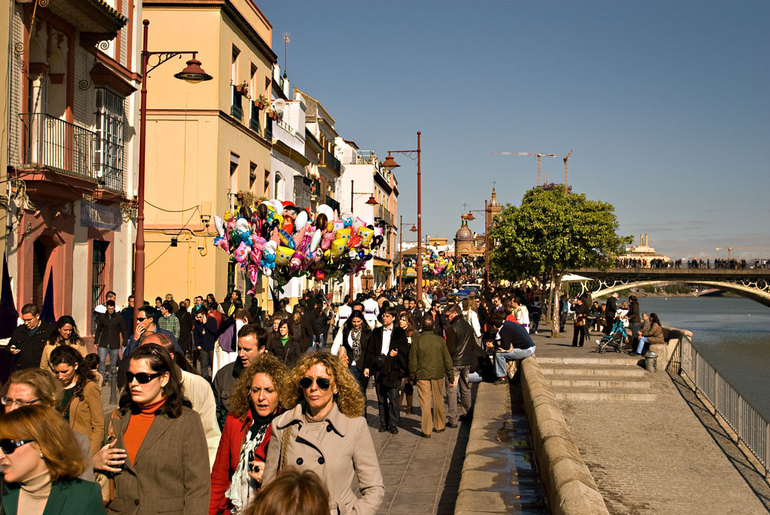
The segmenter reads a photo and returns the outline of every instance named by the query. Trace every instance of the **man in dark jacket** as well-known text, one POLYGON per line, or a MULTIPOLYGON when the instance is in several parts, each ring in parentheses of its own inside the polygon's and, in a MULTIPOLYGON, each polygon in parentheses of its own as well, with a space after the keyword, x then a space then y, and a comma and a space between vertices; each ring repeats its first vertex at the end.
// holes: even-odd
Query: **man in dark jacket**
POLYGON ((120 313, 116 313, 116 307, 114 299, 106 301, 106 312, 100 315, 98 319, 94 336, 94 340, 97 345, 97 349, 100 361, 99 370, 106 384, 112 374, 118 371, 119 353, 121 346, 126 344, 128 339, 128 333, 124 318, 120 313), (106 359, 109 355, 110 366, 109 370, 106 370, 106 359))
POLYGON ((54 330, 54 325, 40 319, 39 307, 32 303, 22 306, 21 317, 25 324, 18 326, 13 332, 9 344, 9 350, 16 358, 14 370, 40 367, 41 356, 46 343, 50 338, 54 330))
POLYGON ((446 314, 449 324, 446 330, 446 344, 453 361, 453 380, 448 381, 447 395, 448 401, 447 426, 452 428, 457 427, 458 420, 465 420, 471 412, 471 395, 469 379, 470 369, 474 356, 475 337, 473 329, 463 316, 459 305, 455 305, 447 310, 446 314), (458 416, 458 407, 457 402, 458 386, 464 415, 458 416))
POLYGON ((617 301, 620 295, 616 292, 611 295, 606 301, 605 318, 605 322, 604 333, 608 335, 611 331, 613 325, 617 310, 617 301))
POLYGON ((194 323, 193 317, 188 310, 188 304, 186 300, 182 300, 179 304, 179 309, 173 313, 179 320, 180 334, 178 340, 180 346, 187 356, 191 355, 191 351, 192 331, 194 323))
POLYGON ((213 380, 211 376, 213 359, 214 345, 217 338, 218 325, 216 321, 213 317, 209 317, 207 308, 201 306, 195 314, 195 326, 193 332, 193 339, 196 350, 199 351, 201 376, 209 381, 213 380))
POLYGON ((401 379, 407 375, 408 369, 409 346, 405 331, 394 323, 396 316, 395 310, 388 308, 382 315, 382 325, 372 331, 366 351, 364 377, 374 376, 378 404, 380 427, 379 432, 389 431, 393 434, 397 434, 400 417, 399 408, 399 388, 401 379))
POLYGON ((409 374, 412 382, 416 383, 422 412, 421 419, 421 429, 423 437, 430 438, 432 431, 441 432, 445 430, 446 420, 444 410, 444 385, 445 379, 450 381, 454 380, 453 364, 444 340, 433 332, 434 320, 430 315, 426 315, 422 322, 423 333, 410 345, 409 366, 409 374), (431 398, 434 406, 431 411, 431 398))
POLYGON ((252 364, 263 350, 258 339, 263 332, 256 324, 250 324, 242 327, 238 333, 238 359, 222 367, 217 373, 213 382, 213 387, 216 404, 217 418, 220 428, 223 428, 230 409, 230 396, 241 373, 252 364))

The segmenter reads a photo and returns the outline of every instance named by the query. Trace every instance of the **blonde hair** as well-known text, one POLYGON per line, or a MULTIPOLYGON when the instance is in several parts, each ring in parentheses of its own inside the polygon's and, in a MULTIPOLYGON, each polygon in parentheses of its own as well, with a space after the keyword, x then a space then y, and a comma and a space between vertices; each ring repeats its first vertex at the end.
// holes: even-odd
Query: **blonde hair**
POLYGON ((39 405, 30 405, 21 407, 0 417, 0 438, 4 438, 16 440, 34 440, 40 448, 52 481, 77 478, 86 468, 85 457, 77 442, 73 431, 57 411, 50 407, 39 405))
POLYGON ((23 384, 29 386, 34 392, 36 397, 39 398, 41 403, 50 407, 54 407, 58 405, 63 393, 63 388, 62 384, 50 370, 38 368, 30 368, 16 371, 12 373, 5 387, 6 393, 11 384, 23 384))
POLYGON ((292 409, 304 399, 303 392, 299 383, 309 368, 317 364, 322 364, 336 385, 338 390, 335 401, 340 412, 350 418, 363 416, 365 401, 358 383, 338 357, 332 355, 325 350, 306 354, 301 358, 282 386, 281 391, 282 405, 288 410, 292 409))

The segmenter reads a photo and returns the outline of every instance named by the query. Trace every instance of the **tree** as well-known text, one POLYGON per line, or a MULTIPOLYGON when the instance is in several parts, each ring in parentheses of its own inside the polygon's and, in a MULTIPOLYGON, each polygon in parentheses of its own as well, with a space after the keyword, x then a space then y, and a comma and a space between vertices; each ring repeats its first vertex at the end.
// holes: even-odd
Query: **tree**
POLYGON ((631 238, 617 236, 618 223, 612 204, 587 199, 584 194, 565 193, 562 186, 551 189, 535 188, 526 192, 519 207, 508 205, 495 219, 495 225, 490 231, 490 236, 494 242, 490 257, 490 268, 495 277, 513 281, 529 278, 538 278, 542 285, 553 284, 550 306, 552 336, 558 336, 559 330, 558 292, 561 288, 561 279, 566 271, 587 267, 605 268, 609 267, 624 245, 631 242, 631 238))

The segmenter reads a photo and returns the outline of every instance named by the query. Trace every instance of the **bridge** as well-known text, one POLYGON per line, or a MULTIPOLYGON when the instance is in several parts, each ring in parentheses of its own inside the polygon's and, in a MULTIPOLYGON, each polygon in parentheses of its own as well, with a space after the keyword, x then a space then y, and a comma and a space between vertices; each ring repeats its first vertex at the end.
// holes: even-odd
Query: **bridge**
POLYGON ((587 268, 573 270, 569 272, 589 279, 581 282, 581 294, 588 292, 593 297, 606 296, 618 291, 650 285, 659 286, 674 283, 682 283, 720 289, 740 295, 770 307, 770 269, 765 268, 755 269, 719 269, 697 268, 613 268, 605 269, 587 268))

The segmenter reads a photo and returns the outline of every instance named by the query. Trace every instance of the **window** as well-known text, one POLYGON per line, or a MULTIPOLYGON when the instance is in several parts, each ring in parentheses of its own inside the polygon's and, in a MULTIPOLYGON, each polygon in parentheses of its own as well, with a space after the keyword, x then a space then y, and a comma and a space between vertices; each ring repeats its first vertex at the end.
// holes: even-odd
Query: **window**
POLYGON ((234 201, 236 197, 237 193, 238 183, 238 176, 239 156, 233 153, 230 154, 229 189, 228 195, 229 199, 229 204, 230 210, 234 209, 234 201))
POLYGON ((256 104, 256 102, 259 96, 257 89, 257 67, 252 63, 250 66, 250 76, 249 91, 251 95, 251 102, 249 102, 249 110, 250 114, 249 123, 249 127, 256 132, 260 132, 260 124, 259 117, 260 111, 256 104))
POLYGON ((92 279, 91 312, 98 305, 102 303, 107 299, 104 298, 105 292, 105 274, 107 250, 110 242, 95 240, 93 242, 92 269, 92 279))
POLYGON ((251 162, 249 164, 249 190, 253 192, 253 188, 256 181, 257 175, 257 166, 255 163, 251 162))
POLYGON ((231 115, 241 121, 243 117, 242 104, 242 91, 238 82, 238 64, 240 52, 238 48, 232 45, 231 60, 231 115))
POLYGON ((123 103, 122 97, 104 88, 95 88, 95 127, 96 131, 95 154, 95 169, 101 185, 106 188, 115 191, 123 191, 124 126, 125 122, 123 103))

